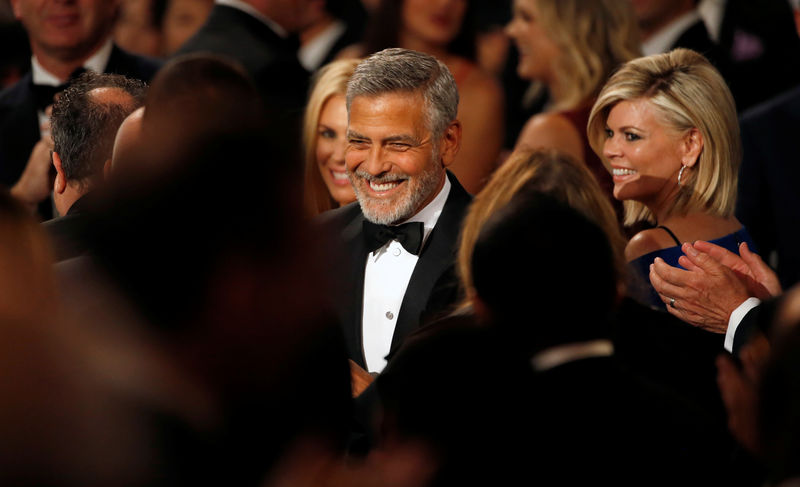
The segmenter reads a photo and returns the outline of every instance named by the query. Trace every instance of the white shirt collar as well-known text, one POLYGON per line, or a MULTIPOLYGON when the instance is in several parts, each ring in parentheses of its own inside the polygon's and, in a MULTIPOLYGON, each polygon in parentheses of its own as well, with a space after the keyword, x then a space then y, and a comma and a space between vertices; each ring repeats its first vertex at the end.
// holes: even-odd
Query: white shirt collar
POLYGON ((679 17, 655 33, 647 40, 642 43, 642 51, 644 55, 649 55, 667 52, 677 40, 689 27, 700 19, 700 15, 695 8, 679 17))
MULTIPOLYGON (((113 49, 113 44, 110 38, 98 50, 83 63, 83 67, 97 73, 104 73, 113 49)), ((57 86, 67 80, 61 80, 41 66, 36 57, 32 56, 31 62, 32 72, 32 77, 34 84, 39 85, 57 86)))
POLYGON ((298 57, 301 63, 308 71, 313 72, 321 65, 325 57, 339 38, 346 30, 346 26, 344 22, 336 20, 322 32, 301 47, 298 53, 298 57))
POLYGON ((540 372, 551 369, 566 363, 588 358, 612 356, 614 351, 613 342, 603 339, 592 341, 573 343, 552 347, 538 353, 531 358, 531 363, 535 371, 540 372))
POLYGON ((727 0, 700 0, 697 9, 707 28, 709 35, 714 42, 719 42, 723 18, 724 16, 727 0))
POLYGON ((424 226, 423 245, 426 240, 435 226, 443 210, 451 188, 451 182, 445 173, 445 181, 443 186, 435 198, 421 210, 404 222, 423 222, 424 226))
POLYGON ((266 16, 251 5, 241 0, 215 0, 216 4, 235 8, 244 12, 252 16, 261 21, 265 24, 279 36, 283 38, 287 38, 289 34, 283 27, 266 16))

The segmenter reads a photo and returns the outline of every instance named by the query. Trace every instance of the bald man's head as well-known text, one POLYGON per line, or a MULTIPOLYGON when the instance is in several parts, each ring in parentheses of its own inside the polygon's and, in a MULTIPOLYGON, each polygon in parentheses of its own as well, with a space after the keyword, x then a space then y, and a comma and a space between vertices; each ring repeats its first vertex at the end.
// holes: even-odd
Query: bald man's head
POLYGON ((112 153, 111 164, 106 166, 106 177, 108 177, 108 172, 114 168, 131 164, 131 161, 136 159, 137 149, 140 145, 142 140, 142 121, 145 108, 141 106, 129 115, 120 125, 115 138, 112 153))
POLYGON ((143 103, 146 87, 143 83, 117 75, 105 74, 86 72, 67 88, 53 106, 51 121, 51 130, 54 143, 54 152, 58 154, 66 182, 87 185, 102 175, 103 166, 106 160, 110 159, 117 130, 122 121, 143 103))

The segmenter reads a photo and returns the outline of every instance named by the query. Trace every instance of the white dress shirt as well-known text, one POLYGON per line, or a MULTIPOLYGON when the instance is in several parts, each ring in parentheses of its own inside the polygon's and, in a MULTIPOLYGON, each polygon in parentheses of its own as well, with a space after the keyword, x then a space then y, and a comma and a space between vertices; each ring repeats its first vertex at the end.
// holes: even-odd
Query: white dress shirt
POLYGON ((746 314, 753 308, 759 305, 761 302, 758 298, 750 297, 741 304, 731 313, 724 341, 724 348, 729 352, 733 353, 732 349, 736 330, 746 314))
POLYGON ((655 33, 642 43, 642 51, 645 56, 667 52, 678 39, 691 25, 700 20, 700 14, 694 9, 679 17, 655 33))
MULTIPOLYGON (((385 358, 389 353, 396 324, 406 290, 419 257, 406 251, 398 241, 393 240, 368 255, 365 269, 362 316, 362 333, 364 353, 368 372, 381 372, 387 363, 385 358)), ((436 197, 420 211, 405 222, 423 222, 424 228, 422 249, 436 224, 443 209, 451 188, 449 180, 445 177, 445 184, 436 197)))
POLYGON ((723 19, 727 2, 727 0, 700 0, 697 6, 697 9, 707 28, 709 35, 714 42, 718 43, 720 37, 723 19))
MULTIPOLYGON (((88 70, 98 73, 103 73, 105 70, 112 52, 113 46, 112 40, 109 38, 105 44, 83 63, 83 67, 88 70)), ((31 57, 31 71, 33 83, 37 85, 58 86, 63 82, 68 80, 62 80, 48 71, 40 64, 35 56, 31 57)), ((43 131, 41 127, 45 126, 49 127, 49 119, 43 110, 37 112, 40 130, 40 135, 43 137, 49 135, 49 131, 43 131)))
POLYGON ((346 32, 346 24, 340 20, 336 20, 324 30, 306 44, 302 45, 298 53, 298 58, 305 69, 312 72, 319 68, 326 56, 340 37, 346 32))

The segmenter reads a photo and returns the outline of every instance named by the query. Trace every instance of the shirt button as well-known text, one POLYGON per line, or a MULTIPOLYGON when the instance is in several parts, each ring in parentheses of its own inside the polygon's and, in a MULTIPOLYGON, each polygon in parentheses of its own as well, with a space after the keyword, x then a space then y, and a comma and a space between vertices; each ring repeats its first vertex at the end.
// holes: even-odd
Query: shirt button
POLYGON ((393 313, 391 311, 387 311, 385 315, 387 319, 392 320, 394 317, 393 313))
POLYGON ((401 252, 400 248, 397 248, 397 247, 392 250, 394 256, 398 256, 402 253, 401 252))

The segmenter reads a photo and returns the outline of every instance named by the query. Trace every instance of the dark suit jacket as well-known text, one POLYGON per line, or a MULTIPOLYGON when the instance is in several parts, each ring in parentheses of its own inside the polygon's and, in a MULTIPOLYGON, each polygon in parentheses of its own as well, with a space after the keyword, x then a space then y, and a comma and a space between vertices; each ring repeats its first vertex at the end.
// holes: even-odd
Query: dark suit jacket
POLYGON ((724 74, 724 70, 728 67, 728 63, 727 56, 721 48, 711 40, 706 27, 702 20, 698 20, 681 34, 672 46, 673 49, 679 47, 691 49, 702 54, 724 74))
POLYGON ((800 86, 781 96, 747 111, 740 120, 743 154, 738 183, 738 195, 736 215, 747 228, 758 248, 759 253, 767 260, 770 252, 777 252, 778 261, 776 270, 783 287, 787 288, 800 281, 800 228, 797 224, 800 219, 800 166, 797 161, 800 156, 800 139, 797 132, 800 127, 800 86))
POLYGON ((786 0, 727 0, 722 21, 719 43, 731 62, 731 86, 740 113, 752 106, 770 99, 800 83, 800 40, 796 31, 790 6, 786 0))
POLYGON ((178 50, 177 55, 195 52, 206 52, 224 56, 241 64, 252 76, 265 100, 268 109, 277 110, 280 115, 287 113, 298 120, 304 104, 308 89, 309 74, 300 64, 296 54, 300 44, 291 38, 283 39, 260 20, 238 9, 222 5, 215 5, 207 21, 195 35, 191 38, 178 50))
POLYGON ((91 191, 74 202, 65 215, 43 222, 42 225, 50 236, 52 240, 55 254, 55 258, 57 262, 86 254, 89 250, 89 246, 86 240, 86 233, 92 211, 92 207, 95 203, 95 197, 91 191))
POLYGON ((718 355, 724 352, 724 335, 711 333, 690 325, 664 311, 657 311, 641 304, 634 299, 626 297, 617 309, 612 328, 616 356, 625 366, 647 380, 677 392, 702 408, 720 429, 726 429, 727 417, 717 385, 717 372, 715 361, 718 355))
MULTIPOLYGON (((18 180, 26 165, 32 149, 40 137, 36 103, 32 90, 32 75, 29 71, 19 82, 0 93, 0 183, 11 186, 18 180)), ((161 65, 157 61, 130 54, 115 46, 114 47, 104 72, 120 74, 132 78, 149 81, 161 65)))
MULTIPOLYGON (((452 186, 443 210, 421 253, 408 285, 397 320, 389 355, 393 354, 409 333, 420 327, 427 318, 445 310, 458 299, 458 283, 455 272, 455 260, 462 218, 472 198, 449 171, 448 176, 452 186)), ((362 224, 365 219, 357 202, 324 214, 318 220, 329 235, 336 235, 341 244, 342 263, 341 281, 337 283, 337 299, 334 304, 344 331, 349 357, 362 367, 366 367, 362 339, 362 319, 364 274, 368 252, 362 234, 362 224)))
POLYGON ((741 349, 745 345, 759 332, 764 334, 767 338, 771 338, 775 316, 783 297, 781 296, 765 301, 751 309, 741 320, 734 334, 732 352, 736 357, 741 353, 741 349))
MULTIPOLYGON (((724 473, 726 438, 710 427, 702 412, 672 392, 633 375, 613 357, 596 357, 574 360, 548 370, 534 372, 529 357, 517 347, 518 337, 491 326, 476 326, 466 317, 450 317, 411 336, 375 382, 390 428, 396 428, 400 437, 427 440, 438 454, 440 471, 432 485, 511 485, 515 484, 568 485, 596 484, 625 485, 709 485, 724 473)), ((535 316, 521 326, 563 326, 569 323, 538 321, 535 316)))
POLYGON ((642 485, 643 475, 647 485, 711 485, 726 473, 727 454, 733 448, 727 437, 710 426, 703 413, 671 391, 657 386, 631 374, 612 357, 593 357, 569 362, 536 374, 532 387, 535 398, 531 412, 535 442, 534 452, 530 457, 540 460, 541 475, 560 479, 559 485, 580 485, 588 481, 611 485, 642 485))

